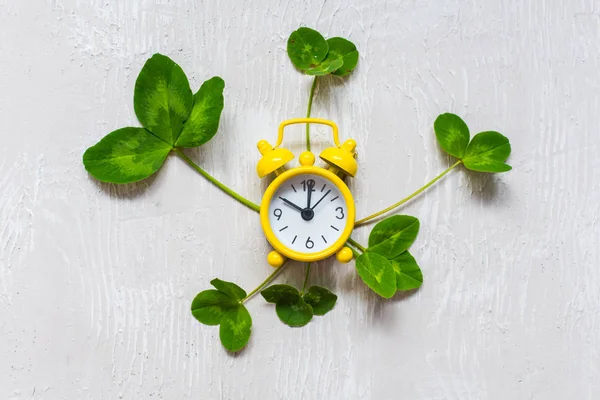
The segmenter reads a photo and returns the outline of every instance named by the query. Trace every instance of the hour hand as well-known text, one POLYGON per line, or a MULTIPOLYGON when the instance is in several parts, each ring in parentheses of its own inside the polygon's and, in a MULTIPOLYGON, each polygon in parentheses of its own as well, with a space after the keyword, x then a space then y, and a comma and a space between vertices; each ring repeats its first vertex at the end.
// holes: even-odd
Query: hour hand
POLYGON ((303 209, 290 201, 282 197, 279 197, 283 202, 296 209, 301 212, 303 211, 303 209))

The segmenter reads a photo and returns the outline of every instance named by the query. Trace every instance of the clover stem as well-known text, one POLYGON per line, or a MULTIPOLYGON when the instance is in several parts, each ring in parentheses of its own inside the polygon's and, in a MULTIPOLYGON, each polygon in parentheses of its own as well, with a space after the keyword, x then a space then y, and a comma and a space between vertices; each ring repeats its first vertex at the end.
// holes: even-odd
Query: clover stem
POLYGON ((348 247, 351 249, 351 250, 353 254, 353 258, 358 258, 360 255, 360 253, 355 249, 351 246, 348 247))
POLYGON ((239 302, 243 303, 246 301, 254 295, 273 279, 275 278, 275 277, 287 264, 285 261, 281 266, 276 268, 274 272, 272 273, 260 284, 245 297, 239 302))
POLYGON ((360 255, 360 253, 353 248, 355 247, 350 247, 350 250, 352 250, 352 255, 355 257, 353 258, 358 258, 360 255))
POLYGON ((304 282, 302 288, 301 294, 304 294, 308 281, 311 268, 311 263, 309 262, 310 263, 306 263, 305 266, 306 269, 304 282))
MULTIPOLYGON (((311 115, 312 104, 317 81, 317 76, 314 77, 314 78, 311 86, 309 98, 307 112, 306 116, 308 119, 311 115)), ((310 123, 306 123, 306 150, 309 151, 311 150, 310 143, 310 123)))
POLYGON ((357 242, 351 238, 348 238, 347 241, 350 245, 358 249, 363 253, 367 251, 366 250, 365 247, 364 247, 357 242))
POLYGON ((172 149, 177 153, 177 155, 181 158, 189 165, 200 174, 224 192, 232 197, 249 208, 257 212, 261 211, 260 210, 260 206, 256 204, 245 198, 234 191, 216 179, 205 171, 182 152, 181 149, 176 148, 172 149))
POLYGON ((409 201, 424 191, 460 164, 463 162, 459 159, 458 161, 445 170, 439 175, 422 187, 407 197, 406 197, 394 204, 380 211, 362 219, 355 222, 355 227, 365 224, 366 222, 375 218, 396 208, 400 206, 409 201))

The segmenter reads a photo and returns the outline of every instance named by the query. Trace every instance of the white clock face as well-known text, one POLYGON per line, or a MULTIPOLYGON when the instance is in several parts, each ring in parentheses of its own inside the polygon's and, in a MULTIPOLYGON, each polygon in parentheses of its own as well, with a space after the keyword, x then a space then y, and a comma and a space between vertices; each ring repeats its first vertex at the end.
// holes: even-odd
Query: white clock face
POLYGON ((302 253, 317 253, 329 248, 341 237, 348 222, 348 208, 345 200, 337 186, 328 179, 314 174, 299 174, 283 182, 273 195, 269 207, 269 222, 273 233, 282 244, 292 250, 302 253))

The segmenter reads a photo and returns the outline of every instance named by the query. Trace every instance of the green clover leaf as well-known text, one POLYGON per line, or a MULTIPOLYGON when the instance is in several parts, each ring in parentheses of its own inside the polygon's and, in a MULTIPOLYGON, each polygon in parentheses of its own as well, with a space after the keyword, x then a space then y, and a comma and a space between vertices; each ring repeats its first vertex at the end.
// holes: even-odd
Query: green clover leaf
POLYGON ((83 156, 83 162, 87 171, 97 179, 104 182, 121 183, 128 183, 137 181, 147 178, 159 170, 171 150, 171 146, 142 128, 127 127, 111 132, 95 145, 86 150, 83 156))
POLYGON ((512 167, 504 162, 511 153, 511 147, 508 138, 497 132, 491 131, 479 133, 473 137, 466 150, 463 160, 465 167, 472 170, 482 172, 489 172, 493 173, 510 171, 512 167))
POLYGON ((176 147, 197 147, 209 141, 216 133, 218 129, 220 118, 224 105, 224 101, 223 92, 225 84, 223 80, 219 77, 213 77, 203 83, 201 87, 194 96, 194 104, 189 118, 185 123, 182 131, 175 144, 176 147))
POLYGON ((376 224, 370 234, 368 243, 369 245, 368 251, 376 253, 383 256, 387 259, 392 259, 407 250, 415 240, 418 233, 420 224, 418 219, 414 217, 406 215, 396 215, 387 218, 376 224))
POLYGON ((276 313, 282 322, 291 327, 301 327, 306 325, 313 318, 313 310, 311 306, 305 302, 303 298, 299 296, 292 296, 279 301, 276 305, 276 313))
POLYGON ((280 301, 285 298, 292 296, 300 295, 297 289, 289 285, 277 284, 278 285, 273 285, 261 291, 261 294, 266 301, 272 303, 276 303, 280 301))
POLYGON ((146 62, 136 81, 134 92, 134 109, 139 121, 147 130, 171 145, 175 144, 184 124, 192 111, 194 100, 187 77, 180 66, 167 57, 160 54, 156 54, 146 62))
POLYGON ((318 32, 310 28, 302 27, 292 33, 288 39, 287 48, 288 55, 295 67, 308 75, 317 76, 331 75, 344 76, 350 73, 357 65, 359 54, 354 44, 346 39, 339 37, 331 38, 327 40, 318 32))
POLYGON ((386 298, 390 298, 396 293, 396 276, 393 268, 389 261, 383 256, 373 252, 365 252, 356 259, 356 268, 359 275, 366 285, 382 297, 386 298))
POLYGON ((356 259, 356 266, 359 274, 368 286, 383 297, 387 298, 392 297, 397 290, 403 290, 411 284, 415 286, 414 282, 405 283, 406 279, 418 276, 415 268, 420 272, 415 260, 407 251, 416 238, 419 230, 419 220, 415 217, 404 215, 396 215, 385 219, 376 224, 369 236, 369 246, 363 254, 356 259), (402 266, 406 269, 403 274, 402 266), (410 263, 411 259, 414 265, 410 263))
POLYGON ((321 76, 330 74, 339 69, 343 64, 343 60, 334 59, 329 61, 325 61, 318 65, 312 68, 305 70, 306 75, 321 76))
POLYGON ((296 288, 288 285, 274 285, 260 292, 267 302, 276 303, 276 312, 280 320, 285 324, 292 327, 300 327, 306 325, 313 318, 313 310, 310 304, 305 301, 296 288))
POLYGON ((337 295, 325 288, 317 286, 310 286, 306 292, 303 296, 304 301, 311 306, 313 311, 314 315, 322 316, 332 310, 337 300, 337 295))
POLYGON ((211 289, 200 292, 192 302, 191 309, 193 316, 200 322, 207 325, 220 325, 219 335, 222 345, 228 350, 233 352, 241 350, 248 342, 251 334, 252 319, 246 307, 242 304, 242 300, 246 297, 246 292, 236 284, 218 279, 213 279, 211 283, 217 290, 211 289))
POLYGON ((438 141, 443 150, 449 154, 459 159, 465 167, 473 171, 494 173, 511 171, 512 167, 505 163, 511 152, 511 147, 508 138, 497 132, 492 131, 482 132, 475 135, 470 141, 470 135, 469 130, 465 122, 457 115, 447 113, 439 116, 434 123, 434 130, 438 141))
POLYGON ((248 342, 251 335, 252 318, 244 305, 238 303, 238 305, 225 313, 222 318, 220 324, 219 335, 222 345, 228 350, 235 353, 245 347, 248 342))
POLYGON ((324 61, 325 62, 332 60, 342 60, 342 65, 332 73, 335 75, 340 76, 344 76, 350 73, 357 66, 359 54, 355 46, 352 42, 340 37, 334 37, 327 40, 329 51, 324 61))
POLYGON ((225 313, 239 305, 238 301, 217 290, 211 289, 200 292, 194 299, 191 306, 191 310, 194 317, 200 322, 207 325, 219 325, 225 313))
POLYGON ((397 290, 403 291, 415 289, 421 286, 423 279, 422 273, 414 257, 407 251, 389 260, 396 275, 396 284, 397 290))
POLYGON ((137 117, 145 128, 122 128, 110 133, 84 153, 83 162, 86 169, 92 176, 101 181, 121 184, 134 182, 147 178, 157 172, 163 164, 171 150, 178 147, 194 147, 204 144, 216 134, 223 106, 223 96, 224 82, 220 77, 214 77, 206 81, 193 97, 187 79, 180 66, 164 55, 156 54, 145 63, 136 81, 134 97, 134 107, 137 117))
POLYGON ((301 27, 290 35, 287 44, 287 52, 293 64, 300 70, 305 71, 320 64, 326 58, 328 51, 328 44, 322 35, 318 32, 312 29, 305 27, 301 27))
POLYGON ((439 116, 434 123, 434 130, 438 141, 443 150, 454 157, 461 159, 464 155, 470 139, 470 135, 468 127, 464 121, 457 115, 449 113, 446 113, 439 116))
POLYGON ((246 297, 246 293, 244 290, 234 283, 221 280, 217 278, 210 282, 216 289, 230 297, 236 300, 241 300, 246 297))

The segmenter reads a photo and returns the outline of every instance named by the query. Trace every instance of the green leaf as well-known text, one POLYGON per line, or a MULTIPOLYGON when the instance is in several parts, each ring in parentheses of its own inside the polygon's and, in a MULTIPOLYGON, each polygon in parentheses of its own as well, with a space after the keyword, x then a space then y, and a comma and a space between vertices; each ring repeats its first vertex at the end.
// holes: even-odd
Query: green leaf
POLYGON ((86 169, 90 174, 100 181, 116 183, 128 183, 137 181, 147 178, 159 170, 171 150, 171 146, 151 134, 143 128, 126 127, 112 132, 107 135, 95 145, 87 149, 83 156, 83 162, 86 169))
POLYGON ((339 69, 343 65, 343 61, 334 59, 335 60, 325 61, 314 68, 310 68, 305 71, 306 75, 320 76, 327 75, 339 69))
POLYGON ((194 97, 194 102, 190 117, 186 122, 180 135, 175 144, 178 147, 194 147, 199 146, 209 141, 216 133, 218 129, 220 118, 224 105, 224 101, 223 92, 225 84, 223 80, 219 77, 214 77, 204 82, 194 97))
POLYGON ((369 246, 368 251, 376 253, 383 256, 388 259, 391 259, 407 250, 415 240, 418 233, 420 224, 418 219, 414 217, 405 215, 396 215, 385 219, 375 225, 369 236, 369 246))
POLYGON ((335 75, 340 76, 344 76, 350 73, 356 66, 358 61, 359 55, 355 45, 351 42, 341 37, 335 37, 333 38, 327 39, 327 42, 329 49, 325 62, 332 60, 341 60, 344 64, 332 73, 335 75))
POLYGON ((271 303, 275 303, 279 302, 282 298, 288 298, 291 296, 300 296, 300 295, 297 289, 289 285, 277 284, 279 285, 273 285, 261 291, 261 294, 266 301, 271 303))
POLYGON ((251 333, 252 319, 246 307, 239 303, 236 307, 226 312, 223 316, 220 325, 220 329, 219 333, 221 342, 226 349, 233 352, 236 352, 242 349, 248 343, 251 333))
POLYGON ((508 138, 497 132, 491 131, 479 133, 473 137, 466 150, 463 160, 465 167, 472 170, 482 172, 506 172, 513 168, 509 165, 504 163, 511 153, 511 147, 508 138))
POLYGON ((457 158, 462 159, 469 142, 470 136, 469 130, 466 124, 459 116, 449 113, 438 116, 434 123, 434 128, 437 140, 444 151, 457 158))
POLYGON ((369 252, 365 252, 356 259, 356 268, 360 277, 368 287, 384 298, 390 298, 396 293, 396 276, 391 264, 386 258, 378 254, 369 252))
POLYGON ((217 290, 210 289, 199 293, 192 302, 191 309, 193 316, 200 322, 207 325, 218 325, 221 321, 225 313, 239 305, 237 301, 217 290))
POLYGON ((146 62, 137 79, 134 91, 134 109, 137 117, 141 124, 152 133, 171 145, 175 144, 185 122, 191 114, 194 99, 187 78, 180 66, 167 57, 160 54, 156 54, 146 62))
POLYGON ((291 33, 287 43, 287 52, 293 64, 299 69, 303 71, 320 64, 325 58, 328 52, 328 45, 323 36, 318 32, 309 28, 303 27, 291 33))
POLYGON ((300 327, 306 325, 313 317, 313 308, 308 304, 299 296, 290 296, 279 301, 276 305, 276 313, 282 322, 291 327, 300 327))
POLYGON ((312 319, 313 313, 312 307, 304 301, 296 288, 288 285, 274 285, 260 292, 267 302, 276 303, 276 312, 281 321, 287 325, 293 327, 298 327, 306 325, 312 319))
POLYGON ((240 287, 234 283, 225 281, 218 279, 213 279, 210 283, 217 289, 221 292, 230 297, 237 300, 243 300, 246 296, 246 292, 240 287))
POLYGON ((397 289, 402 291, 414 289, 420 287, 423 281, 423 275, 414 257, 407 251, 392 259, 389 260, 396 274, 396 281, 397 289))
POLYGON ((311 306, 314 314, 320 316, 324 315, 333 309, 337 300, 337 295, 325 288, 317 286, 311 286, 303 296, 304 301, 311 306))

